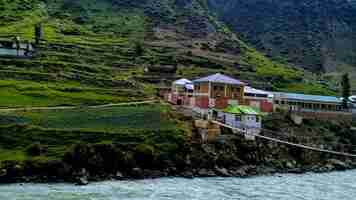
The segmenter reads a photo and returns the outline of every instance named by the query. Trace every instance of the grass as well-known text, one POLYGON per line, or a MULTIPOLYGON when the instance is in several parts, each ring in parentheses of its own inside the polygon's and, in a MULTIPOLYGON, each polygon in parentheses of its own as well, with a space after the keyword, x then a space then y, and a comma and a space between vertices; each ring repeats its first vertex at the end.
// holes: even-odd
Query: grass
MULTIPOLYGON (((10 117, 17 117, 15 123, 20 122, 20 124, 24 124, 33 125, 45 128, 65 130, 76 130, 99 131, 104 131, 111 132, 120 131, 123 129, 133 129, 156 130, 170 128, 175 125, 165 120, 161 119, 159 106, 145 105, 143 106, 112 107, 104 108, 88 108, 69 110, 56 110, 20 112, 12 113, 10 117)), ((6 116, 2 116, 3 119, 6 119, 6 116)))
POLYGON ((20 150, 13 150, 1 149, 0 147, 0 161, 8 160, 17 161, 22 161, 26 159, 26 155, 23 150, 19 149, 20 150))
POLYGON ((124 129, 119 132, 82 131, 76 130, 43 129, 38 127, 13 125, 14 126, 0 126, 0 139, 1 137, 0 146, 0 161, 11 160, 20 160, 33 159, 36 157, 27 153, 27 149, 33 144, 37 143, 46 148, 47 150, 45 154, 41 155, 43 157, 57 159, 62 157, 69 149, 72 145, 80 143, 89 144, 101 144, 105 143, 126 144, 138 144, 143 143, 157 145, 174 143, 178 141, 184 141, 185 132, 179 129, 153 130, 144 130, 124 129))
POLYGON ((313 83, 291 83, 289 84, 281 85, 279 89, 276 90, 287 92, 290 92, 307 94, 318 95, 333 96, 337 96, 338 94, 334 91, 333 91, 326 87, 322 85, 313 83))
POLYGON ((183 126, 176 121, 169 118, 165 115, 169 112, 168 107, 160 105, 142 105, 140 106, 114 107, 97 109, 80 109, 70 110, 18 112, 2 113, 0 123, 0 161, 9 160, 19 160, 34 159, 36 158, 26 153, 26 149, 31 145, 36 143, 46 147, 47 153, 40 159, 60 158, 73 144, 82 143, 89 144, 118 143, 125 144, 130 143, 158 145, 163 148, 178 141, 184 140, 186 132, 183 126))
POLYGON ((76 105, 74 106, 83 105, 94 105, 110 103, 116 103, 133 101, 137 101, 145 99, 146 95, 139 92, 135 92, 131 90, 114 90, 99 88, 94 88, 86 86, 82 86, 75 82, 42 82, 18 80, 0 80, 0 103, 0 107, 8 108, 9 107, 22 107, 45 106, 76 105))
POLYGON ((280 64, 270 60, 265 57, 261 54, 256 51, 252 49, 249 49, 245 52, 244 61, 245 62, 253 66, 255 66, 257 74, 262 77, 276 77, 285 81, 289 81, 296 80, 301 78, 303 74, 302 71, 294 69, 286 65, 280 64))

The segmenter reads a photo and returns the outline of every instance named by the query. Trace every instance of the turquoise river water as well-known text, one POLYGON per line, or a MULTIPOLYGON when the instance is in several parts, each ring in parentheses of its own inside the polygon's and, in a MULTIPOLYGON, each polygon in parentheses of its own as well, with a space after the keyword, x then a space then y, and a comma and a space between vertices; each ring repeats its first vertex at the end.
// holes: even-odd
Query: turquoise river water
POLYGON ((172 178, 166 178, 150 180, 130 181, 113 181, 94 183, 87 186, 76 186, 68 184, 20 184, 0 185, 0 200, 356 200, 356 171, 347 171, 322 174, 284 175, 267 176, 248 178, 198 178, 194 179, 172 178))

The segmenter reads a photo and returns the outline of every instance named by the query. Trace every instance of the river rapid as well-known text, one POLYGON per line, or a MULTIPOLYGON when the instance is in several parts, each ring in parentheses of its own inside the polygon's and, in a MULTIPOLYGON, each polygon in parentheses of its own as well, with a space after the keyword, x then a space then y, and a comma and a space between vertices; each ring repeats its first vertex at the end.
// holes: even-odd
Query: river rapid
POLYGON ((93 183, 86 186, 76 186, 69 184, 20 184, 0 185, 0 200, 277 200, 279 199, 288 200, 351 200, 356 199, 356 170, 351 171, 318 174, 314 174, 310 173, 301 175, 288 174, 282 175, 266 176, 247 178, 198 178, 194 179, 174 178, 165 178, 149 180, 127 181, 112 181, 93 183))

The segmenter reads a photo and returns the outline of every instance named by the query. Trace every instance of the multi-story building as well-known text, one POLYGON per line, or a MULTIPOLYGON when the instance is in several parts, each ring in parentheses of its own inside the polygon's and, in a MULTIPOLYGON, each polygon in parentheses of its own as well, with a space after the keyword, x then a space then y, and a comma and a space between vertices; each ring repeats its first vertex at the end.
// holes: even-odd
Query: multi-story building
POLYGON ((198 79, 193 81, 194 87, 194 91, 195 103, 194 110, 202 114, 207 114, 209 109, 225 109, 229 105, 237 105, 244 104, 244 91, 245 83, 225 75, 219 73, 212 75, 198 79))

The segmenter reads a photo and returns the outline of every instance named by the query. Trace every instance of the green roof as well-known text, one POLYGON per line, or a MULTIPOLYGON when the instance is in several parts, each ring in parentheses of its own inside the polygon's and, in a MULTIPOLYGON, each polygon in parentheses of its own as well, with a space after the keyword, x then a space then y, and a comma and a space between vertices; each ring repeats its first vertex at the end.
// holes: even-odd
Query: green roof
POLYGON ((232 106, 234 105, 229 105, 228 107, 223 110, 223 112, 235 114, 240 114, 257 115, 261 115, 261 113, 255 109, 249 106, 242 105, 238 105, 232 106))

